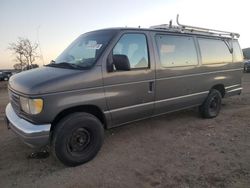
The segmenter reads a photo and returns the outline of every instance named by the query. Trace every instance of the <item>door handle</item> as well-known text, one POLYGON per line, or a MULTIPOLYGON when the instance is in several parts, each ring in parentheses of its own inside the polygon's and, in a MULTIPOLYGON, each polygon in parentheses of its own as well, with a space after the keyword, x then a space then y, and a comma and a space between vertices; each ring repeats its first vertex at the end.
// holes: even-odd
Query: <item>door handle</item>
POLYGON ((149 88, 148 93, 152 93, 154 88, 154 81, 150 81, 149 84, 149 88))

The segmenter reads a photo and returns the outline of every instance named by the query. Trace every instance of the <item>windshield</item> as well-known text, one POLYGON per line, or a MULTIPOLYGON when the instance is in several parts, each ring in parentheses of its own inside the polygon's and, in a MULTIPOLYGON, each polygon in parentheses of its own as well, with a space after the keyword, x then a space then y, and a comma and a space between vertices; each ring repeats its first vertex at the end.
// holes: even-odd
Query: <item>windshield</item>
POLYGON ((96 32, 92 32, 84 34, 79 37, 67 48, 63 51, 61 55, 59 55, 51 65, 61 67, 66 65, 66 67, 79 68, 88 68, 92 66, 97 60, 102 53, 113 36, 114 36, 115 32, 113 31, 94 31, 96 32))

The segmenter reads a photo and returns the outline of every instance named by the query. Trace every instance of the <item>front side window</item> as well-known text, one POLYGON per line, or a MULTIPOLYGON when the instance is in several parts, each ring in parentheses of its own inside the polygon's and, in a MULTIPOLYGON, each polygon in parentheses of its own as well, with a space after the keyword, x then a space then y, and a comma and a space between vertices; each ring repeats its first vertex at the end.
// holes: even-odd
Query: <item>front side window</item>
POLYGON ((127 56, 130 64, 130 68, 132 69, 141 68, 147 68, 149 67, 148 56, 148 52, 146 36, 143 34, 124 34, 120 39, 113 49, 113 55, 123 55, 127 56))
POLYGON ((161 35, 156 35, 156 39, 161 65, 164 67, 174 67, 189 66, 193 66, 198 64, 198 60, 195 46, 194 41, 192 37, 185 36, 181 36, 161 35))
POLYGON ((73 67, 84 68, 88 68, 92 66, 97 60, 104 50, 108 44, 109 42, 115 34, 115 31, 95 31, 97 32, 92 32, 84 34, 77 38, 69 47, 64 50, 62 54, 56 58, 54 62, 51 66, 69 65, 73 67))
POLYGON ((231 54, 227 45, 225 42, 225 41, 217 39, 211 39, 199 38, 198 41, 200 47, 201 53, 202 63, 204 64, 208 64, 225 63, 232 62, 232 54, 231 54))

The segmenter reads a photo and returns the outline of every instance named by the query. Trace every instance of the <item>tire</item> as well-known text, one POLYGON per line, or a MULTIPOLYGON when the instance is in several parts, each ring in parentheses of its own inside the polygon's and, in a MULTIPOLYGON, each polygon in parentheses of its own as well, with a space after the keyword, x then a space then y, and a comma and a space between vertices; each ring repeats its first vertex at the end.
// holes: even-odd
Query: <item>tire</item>
POLYGON ((249 68, 247 66, 245 69, 246 74, 247 73, 249 73, 249 68))
POLYGON ((247 67, 248 66, 244 65, 244 72, 247 73, 248 71, 247 67))
POLYGON ((212 89, 204 102, 199 108, 200 113, 203 118, 212 118, 216 117, 219 113, 221 108, 221 104, 222 98, 221 94, 218 90, 214 89, 212 89))
POLYGON ((104 136, 104 129, 102 123, 94 116, 90 114, 81 112, 77 112, 69 115, 62 119, 56 126, 53 133, 52 142, 52 152, 64 165, 73 167, 87 162, 94 158, 96 156, 102 145, 104 136))
POLYGON ((5 78, 2 80, 7 81, 10 79, 8 77, 3 77, 5 78))

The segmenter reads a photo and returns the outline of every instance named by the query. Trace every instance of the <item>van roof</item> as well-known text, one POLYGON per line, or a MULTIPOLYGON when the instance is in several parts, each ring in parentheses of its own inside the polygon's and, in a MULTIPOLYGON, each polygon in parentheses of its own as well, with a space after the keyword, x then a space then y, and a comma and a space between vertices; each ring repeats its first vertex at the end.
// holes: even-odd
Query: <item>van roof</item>
POLYGON ((154 28, 143 28, 137 27, 139 28, 131 27, 115 27, 113 28, 107 28, 93 31, 91 32, 100 31, 133 31, 149 31, 153 32, 168 33, 174 34, 175 33, 185 35, 202 36, 217 38, 230 39, 232 39, 232 36, 218 35, 219 34, 207 33, 207 34, 203 32, 191 32, 193 31, 187 32, 176 29, 172 29, 154 28))

